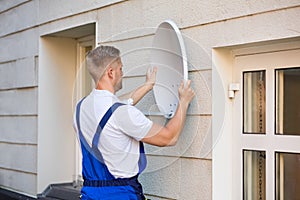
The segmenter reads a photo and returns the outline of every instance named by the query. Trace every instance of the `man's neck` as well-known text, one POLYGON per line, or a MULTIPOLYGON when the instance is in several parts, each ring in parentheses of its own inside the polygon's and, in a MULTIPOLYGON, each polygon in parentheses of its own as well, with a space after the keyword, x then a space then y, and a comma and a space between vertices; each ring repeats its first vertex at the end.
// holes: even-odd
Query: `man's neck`
POLYGON ((101 82, 99 81, 96 86, 96 89, 99 90, 106 90, 112 93, 113 94, 115 94, 115 91, 113 86, 108 84, 104 82, 101 82))

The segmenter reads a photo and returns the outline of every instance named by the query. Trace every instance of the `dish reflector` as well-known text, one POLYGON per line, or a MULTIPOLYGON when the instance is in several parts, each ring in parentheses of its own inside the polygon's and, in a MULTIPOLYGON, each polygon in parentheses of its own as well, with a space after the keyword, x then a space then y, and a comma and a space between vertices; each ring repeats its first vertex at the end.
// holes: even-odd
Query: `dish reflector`
POLYGON ((178 105, 178 89, 182 80, 186 81, 188 78, 188 71, 186 53, 182 36, 177 26, 173 21, 167 20, 160 24, 157 29, 154 38, 151 53, 151 66, 157 66, 158 69, 156 79, 156 83, 153 89, 154 93, 155 100, 161 113, 167 118, 172 118, 174 115, 178 105))

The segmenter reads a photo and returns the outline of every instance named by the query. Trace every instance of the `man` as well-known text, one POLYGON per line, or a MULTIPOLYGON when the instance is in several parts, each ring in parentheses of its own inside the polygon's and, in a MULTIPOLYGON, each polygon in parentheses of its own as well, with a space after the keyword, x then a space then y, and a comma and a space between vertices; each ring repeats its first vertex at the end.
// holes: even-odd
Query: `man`
POLYGON ((74 120, 74 126, 79 136, 80 140, 83 158, 82 171, 84 182, 82 190, 82 199, 121 200, 138 200, 145 199, 141 185, 138 181, 138 175, 146 168, 146 159, 144 153, 143 142, 153 145, 160 146, 166 146, 175 145, 184 125, 187 109, 190 102, 194 96, 194 92, 190 87, 190 81, 187 81, 185 86, 182 82, 179 89, 179 101, 178 108, 174 116, 165 127, 154 123, 144 116, 138 109, 133 106, 148 92, 152 89, 155 83, 156 74, 157 68, 147 72, 145 84, 128 94, 129 99, 127 104, 122 103, 114 94, 122 88, 122 63, 119 50, 111 46, 100 46, 89 52, 86 59, 88 70, 95 82, 96 87, 89 95, 77 104, 74 120))

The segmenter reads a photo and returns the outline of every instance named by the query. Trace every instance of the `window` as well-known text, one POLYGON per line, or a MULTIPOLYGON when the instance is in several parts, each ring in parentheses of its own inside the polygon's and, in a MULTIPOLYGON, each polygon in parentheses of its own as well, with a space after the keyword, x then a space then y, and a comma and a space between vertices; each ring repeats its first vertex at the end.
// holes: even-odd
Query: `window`
POLYGON ((299 200, 300 194, 300 189, 299 191, 300 185, 300 154, 298 153, 290 153, 276 152, 276 200, 296 199, 297 197, 299 200))
POLYGON ((275 70, 276 92, 276 134, 287 135, 300 135, 300 76, 300 68, 289 68, 287 69, 279 69, 275 70))
POLYGON ((243 153, 243 185, 243 194, 244 200, 251 200, 256 199, 261 200, 265 200, 265 190, 266 186, 265 175, 265 153, 264 151, 260 151, 244 150, 243 153))
POLYGON ((243 72, 243 87, 244 85, 243 91, 244 95, 243 100, 243 133, 252 133, 265 134, 265 107, 266 109, 265 102, 265 71, 256 71, 252 72, 243 72))

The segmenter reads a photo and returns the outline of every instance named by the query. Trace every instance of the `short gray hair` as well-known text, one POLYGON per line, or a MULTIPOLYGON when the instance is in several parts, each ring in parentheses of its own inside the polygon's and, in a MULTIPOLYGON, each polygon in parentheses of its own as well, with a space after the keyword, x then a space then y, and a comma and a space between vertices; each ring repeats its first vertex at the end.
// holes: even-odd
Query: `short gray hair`
POLYGON ((112 46, 98 46, 98 47, 94 49, 87 53, 86 60, 87 69, 95 82, 96 85, 99 80, 100 80, 102 76, 108 65, 115 61, 116 60, 120 57, 120 50, 112 46))

